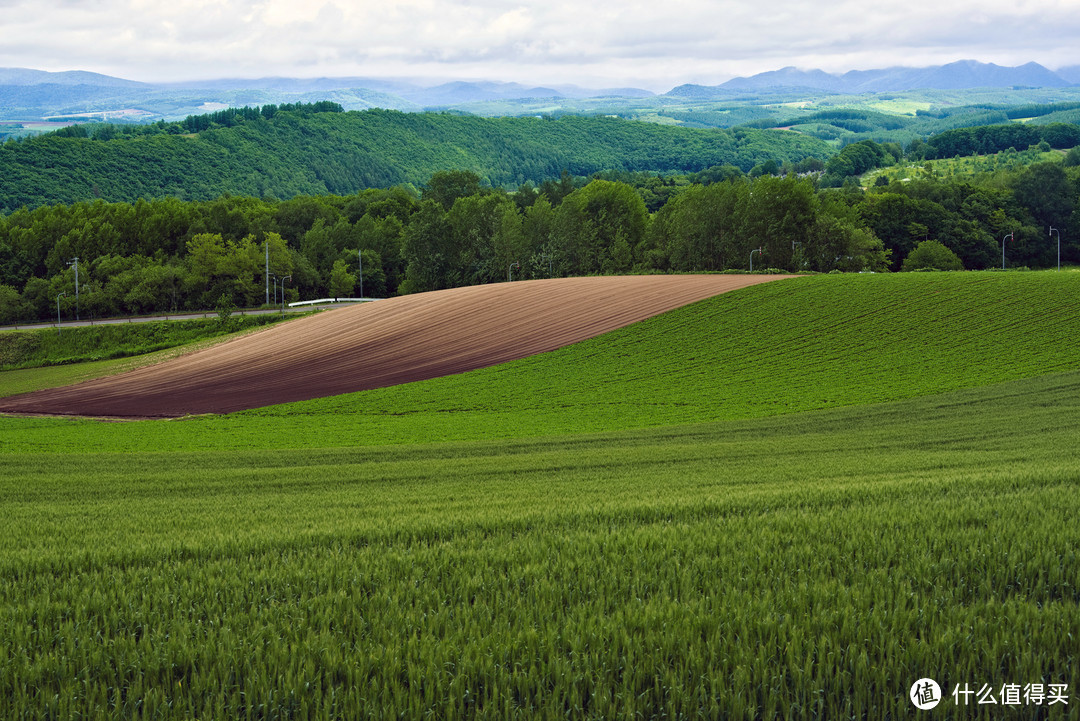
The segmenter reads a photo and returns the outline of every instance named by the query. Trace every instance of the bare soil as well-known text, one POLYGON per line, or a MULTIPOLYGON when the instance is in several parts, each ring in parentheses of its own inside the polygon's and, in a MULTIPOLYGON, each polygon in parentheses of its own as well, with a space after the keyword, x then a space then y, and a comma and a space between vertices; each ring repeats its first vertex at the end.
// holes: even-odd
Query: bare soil
POLYGON ((733 275, 687 275, 569 278, 483 285, 405 296, 330 311, 269 328, 151 366, 74 385, 0 399, 0 412, 121 418, 174 418, 193 414, 222 413, 377 388, 458 373, 550 351, 714 295, 787 276, 733 275))

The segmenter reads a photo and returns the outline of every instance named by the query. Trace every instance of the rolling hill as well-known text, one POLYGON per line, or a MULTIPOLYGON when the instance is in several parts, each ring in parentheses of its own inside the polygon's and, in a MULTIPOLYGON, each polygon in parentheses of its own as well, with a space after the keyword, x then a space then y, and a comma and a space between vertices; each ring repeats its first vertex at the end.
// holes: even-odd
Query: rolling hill
POLYGON ((0 400, 0 411, 118 417, 172 417, 203 413, 220 413, 389 386, 463 372, 553 350, 706 297, 784 277, 780 276, 707 275, 564 278, 473 286, 398 297, 329 312, 283 325, 279 332, 259 333, 164 363, 93 382, 0 400))
POLYGON ((31 718, 386 718, 907 718, 914 681, 930 677, 940 683, 944 716, 984 718, 1004 705, 966 708, 956 688, 1042 688, 1026 715, 1065 719, 1080 679, 1075 640, 1080 634, 1076 428, 1080 425, 1080 322, 1073 311, 1079 273, 984 273, 812 276, 763 284, 714 297, 553 352, 449 377, 214 417, 120 423, 68 419, 0 417, 0 619, 0 695, 14 714, 31 718))
MULTIPOLYGON (((555 351, 447 377, 160 426, 136 422, 119 429, 93 422, 56 422, 55 432, 71 439, 92 437, 104 447, 138 445, 151 437, 188 438, 187 424, 197 424, 206 444, 228 446, 236 437, 232 429, 256 425, 289 444, 320 445, 325 434, 345 433, 357 443, 416 442, 431 438, 466 440, 602 431, 766 416, 919 397, 1080 368, 1080 351, 1070 339, 1080 332, 1080 320, 1069 310, 1080 283, 1079 274, 1046 272, 1016 273, 971 272, 880 275, 826 275, 782 280, 720 295, 555 351)), ((12 419, 1 419, 0 430, 18 435, 22 426, 12 419)), ((516 282, 514 290, 522 293, 529 286, 516 282)))
MULTIPOLYGON (((606 170, 694 172, 716 165, 732 164, 746 171, 767 160, 795 162, 809 156, 828 157, 836 151, 821 140, 774 130, 696 130, 602 117, 522 118, 484 118, 433 113, 409 114, 394 111, 318 112, 299 110, 240 119, 226 127, 206 122, 207 128, 192 134, 177 126, 157 126, 88 137, 42 136, 0 146, 0 211, 81 200, 131 201, 172 195, 187 200, 211 199, 226 194, 287 198, 302 194, 346 194, 369 188, 408 183, 423 185, 435 171, 454 169, 472 170, 495 187, 557 178, 563 170, 585 176, 606 170)), ((68 135, 86 135, 77 128, 68 135)))

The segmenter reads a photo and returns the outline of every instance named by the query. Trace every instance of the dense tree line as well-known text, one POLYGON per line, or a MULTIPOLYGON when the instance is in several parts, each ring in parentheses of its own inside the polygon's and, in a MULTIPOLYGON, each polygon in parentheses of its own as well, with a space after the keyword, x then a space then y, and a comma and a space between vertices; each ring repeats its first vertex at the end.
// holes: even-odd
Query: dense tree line
MULTIPOLYGON (((740 126, 761 128, 790 128, 810 136, 844 145, 869 140, 881 143, 897 143, 906 146, 916 140, 922 141, 956 129, 968 129, 983 126, 1005 127, 1014 124, 1009 121, 1024 120, 1023 125, 1033 128, 1054 124, 1080 124, 1080 104, 1072 102, 1046 104, 1008 105, 988 103, 917 110, 912 116, 881 112, 865 108, 830 108, 809 113, 785 114, 775 109, 759 109, 761 117, 743 119, 743 107, 735 105, 729 110, 668 114, 684 122, 717 127, 740 126)), ((1039 142, 1041 138, 1036 137, 1031 143, 1012 145, 1018 149, 1039 142)), ((953 157, 953 152, 936 157, 953 157)), ((1055 147, 1072 147, 1071 143, 1055 147)))
POLYGON ((1037 125, 1011 123, 1002 125, 993 125, 953 129, 931 137, 925 142, 933 152, 925 154, 928 159, 996 153, 1012 148, 1018 150, 1042 143, 1053 149, 1067 149, 1080 145, 1080 127, 1074 124, 1056 123, 1037 125))
POLYGON ((1054 227, 1062 239, 1062 263, 1080 263, 1080 157, 1076 165, 1068 165, 1071 153, 1064 162, 1040 162, 1015 171, 995 174, 979 182, 971 180, 961 181, 938 177, 930 164, 922 178, 906 182, 894 181, 862 196, 856 205, 862 218, 891 254, 893 270, 897 270, 920 241, 936 240, 954 252, 967 270, 1000 267, 1004 237, 1009 236, 1006 252, 1008 266, 1051 267, 1057 262, 1057 244, 1049 229, 1054 227))
POLYGON ((68 204, 99 199, 111 202, 170 196, 186 200, 210 200, 225 194, 290 198, 298 195, 351 194, 364 189, 423 184, 434 172, 451 167, 471 170, 490 186, 513 188, 527 181, 538 184, 565 171, 580 177, 606 171, 631 172, 691 173, 716 165, 730 164, 745 172, 766 161, 795 163, 810 157, 826 159, 834 150, 822 141, 795 133, 752 129, 697 130, 603 117, 485 118, 447 114, 386 111, 342 112, 335 103, 317 103, 308 105, 229 109, 176 123, 142 126, 76 125, 64 131, 0 144, 0 213, 60 202, 68 204))
POLYGON ((751 176, 732 166, 716 166, 684 177, 624 172, 584 178, 566 173, 537 185, 525 182, 514 193, 492 187, 471 171, 439 171, 418 191, 405 185, 344 195, 297 196, 284 201, 231 195, 192 203, 172 198, 121 203, 98 201, 25 208, 0 216, 0 322, 53 317, 59 293, 63 312, 75 310, 75 257, 79 258, 79 312, 97 316, 213 307, 221 301, 254 307, 266 301, 266 259, 275 278, 284 278, 286 299, 358 295, 382 296, 506 280, 609 273, 719 271, 748 268, 752 250, 756 267, 815 272, 902 269, 933 265, 977 269, 999 267, 1004 236, 1009 266, 1053 266, 1057 244, 1047 233, 1052 226, 1062 235, 1064 262, 1079 263, 1080 154, 1074 151, 1062 162, 1038 163, 990 182, 955 181, 928 173, 920 180, 893 183, 864 192, 853 187, 821 188, 815 175, 751 176))

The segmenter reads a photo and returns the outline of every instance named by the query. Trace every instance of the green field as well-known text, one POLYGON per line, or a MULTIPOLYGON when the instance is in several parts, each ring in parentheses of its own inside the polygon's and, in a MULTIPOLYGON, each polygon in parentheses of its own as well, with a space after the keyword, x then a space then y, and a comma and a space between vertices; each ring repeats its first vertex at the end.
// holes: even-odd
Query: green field
POLYGON ((72 327, 65 330, 47 329, 14 330, 0 333, 0 371, 61 365, 84 364, 98 361, 139 356, 233 333, 255 329, 282 321, 283 316, 269 315, 238 316, 225 319, 194 319, 181 322, 159 321, 105 324, 72 327))
POLYGON ((903 182, 931 178, 973 179, 977 178, 988 179, 1011 172, 1015 172, 1040 162, 1059 161, 1062 153, 1054 150, 1043 152, 1034 147, 1026 150, 941 159, 872 170, 861 177, 861 184, 866 187, 872 187, 879 177, 884 177, 889 181, 899 181, 903 182))
POLYGON ((916 678, 934 677, 947 697, 927 718, 1066 718, 1076 705, 956 706, 954 685, 1067 684, 1071 696, 1080 682, 1079 456, 1074 452, 1080 426, 1079 273, 945 273, 800 278, 737 291, 556 352, 451 378, 214 418, 111 424, 67 420, 0 418, 0 700, 3 718, 902 718, 917 713, 906 696, 916 678))

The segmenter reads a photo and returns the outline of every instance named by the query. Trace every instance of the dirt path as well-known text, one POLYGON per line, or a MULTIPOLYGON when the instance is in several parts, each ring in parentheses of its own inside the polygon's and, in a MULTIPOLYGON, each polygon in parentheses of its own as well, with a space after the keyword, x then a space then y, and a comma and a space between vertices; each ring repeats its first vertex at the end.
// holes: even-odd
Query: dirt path
POLYGON ((0 399, 0 412, 128 418, 178 417, 190 414, 221 413, 370 389, 463 372, 556 349, 708 297, 786 276, 700 275, 696 276, 638 276, 553 279, 477 286, 399 297, 360 306, 337 309, 264 330, 152 366, 75 385, 0 399))

